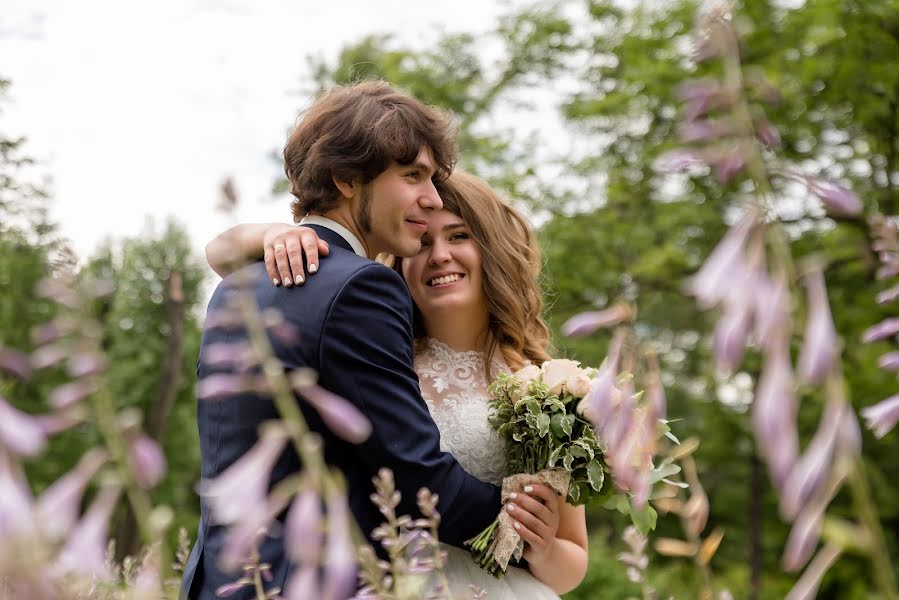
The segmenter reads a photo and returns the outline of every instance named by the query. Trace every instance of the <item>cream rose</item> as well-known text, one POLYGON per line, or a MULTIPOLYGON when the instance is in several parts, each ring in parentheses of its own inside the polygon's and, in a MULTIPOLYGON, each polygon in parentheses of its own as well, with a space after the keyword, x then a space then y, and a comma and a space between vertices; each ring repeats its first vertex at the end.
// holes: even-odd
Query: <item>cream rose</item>
POLYGON ((513 373, 514 377, 520 381, 523 386, 527 386, 531 380, 536 379, 541 375, 541 369, 536 365, 529 365, 513 373))
POLYGON ((578 361, 563 359, 555 359, 544 362, 541 368, 543 374, 544 382, 549 388, 549 393, 553 395, 558 395, 562 393, 563 386, 568 378, 577 376, 581 371, 578 361))
POLYGON ((581 372, 576 375, 566 379, 564 385, 565 390, 574 397, 581 398, 585 397, 590 391, 592 380, 585 372, 581 372))

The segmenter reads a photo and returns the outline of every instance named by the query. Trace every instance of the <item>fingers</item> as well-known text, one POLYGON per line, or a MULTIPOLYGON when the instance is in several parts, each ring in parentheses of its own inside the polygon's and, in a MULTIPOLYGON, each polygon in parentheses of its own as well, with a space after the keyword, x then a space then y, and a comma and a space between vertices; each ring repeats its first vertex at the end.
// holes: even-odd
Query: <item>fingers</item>
POLYGON ((553 503, 557 505, 558 501, 558 496, 552 488, 544 485, 535 483, 525 486, 523 491, 532 497, 536 498, 544 503, 544 504, 549 505, 553 503))
MULTIPOLYGON (((319 262, 319 239, 315 232, 307 229, 301 231, 299 248, 301 248, 306 258, 306 269, 311 275, 317 271, 319 262)), ((295 256, 291 254, 291 262, 294 267, 295 275, 299 269, 299 278, 298 283, 302 282, 302 276, 303 262, 298 249, 295 256)))
POLYGON ((276 265, 276 269, 282 283, 286 287, 292 287, 293 281, 288 254, 287 247, 283 242, 276 242, 273 246, 274 258, 276 265))
POLYGON ((520 535, 522 530, 532 533, 538 538, 545 541, 554 537, 556 532, 554 528, 533 512, 539 510, 534 505, 538 505, 545 511, 545 507, 534 499, 528 498, 526 495, 520 494, 515 498, 510 497, 510 501, 506 505, 506 509, 514 520, 521 527, 515 527, 520 535))
POLYGON ((281 286, 281 281, 275 260, 274 251, 273 246, 266 246, 264 250, 264 262, 269 276, 272 280, 275 286, 281 286))
POLYGON ((510 495, 510 502, 516 505, 516 508, 521 508, 528 513, 538 519, 545 525, 551 527, 557 527, 558 517, 557 505, 555 506, 556 510, 544 504, 539 500, 527 494, 520 493, 510 495))

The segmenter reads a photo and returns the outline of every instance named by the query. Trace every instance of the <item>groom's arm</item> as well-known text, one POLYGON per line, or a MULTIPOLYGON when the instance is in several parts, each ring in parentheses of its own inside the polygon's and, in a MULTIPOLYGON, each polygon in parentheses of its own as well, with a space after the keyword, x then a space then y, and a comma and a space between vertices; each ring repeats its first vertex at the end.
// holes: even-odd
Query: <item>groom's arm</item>
POLYGON ((338 294, 326 319, 321 338, 321 368, 337 375, 338 383, 331 390, 349 399, 361 409, 372 423, 372 435, 360 448, 360 455, 373 473, 380 467, 388 467, 394 472, 397 488, 401 492, 403 504, 398 514, 418 514, 415 499, 419 489, 425 487, 439 495, 438 509, 441 515, 440 540, 458 546, 476 535, 493 521, 501 507, 499 488, 479 480, 465 472, 452 455, 440 451, 438 430, 421 395, 418 378, 413 368, 412 304, 405 284, 397 273, 381 265, 369 265, 353 275, 338 294))

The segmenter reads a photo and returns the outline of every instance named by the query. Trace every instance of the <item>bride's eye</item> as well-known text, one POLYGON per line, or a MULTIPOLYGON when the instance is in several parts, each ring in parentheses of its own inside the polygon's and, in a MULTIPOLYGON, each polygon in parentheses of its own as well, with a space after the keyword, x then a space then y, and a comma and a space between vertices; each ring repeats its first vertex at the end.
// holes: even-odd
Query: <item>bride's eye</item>
POLYGON ((454 233, 450 238, 451 241, 463 240, 470 239, 470 237, 468 233, 464 232, 457 232, 459 233, 454 233))

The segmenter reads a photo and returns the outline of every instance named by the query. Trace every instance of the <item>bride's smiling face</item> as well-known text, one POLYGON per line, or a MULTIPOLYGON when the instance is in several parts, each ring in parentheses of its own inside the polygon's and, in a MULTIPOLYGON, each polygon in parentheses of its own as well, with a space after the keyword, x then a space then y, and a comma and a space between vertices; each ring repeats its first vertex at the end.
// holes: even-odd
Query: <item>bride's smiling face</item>
POLYGON ((415 256, 403 259, 402 271, 413 299, 425 320, 452 311, 487 311, 487 305, 484 290, 480 251, 467 226, 460 217, 445 209, 432 212, 428 217, 427 230, 421 240, 421 251, 415 256))

